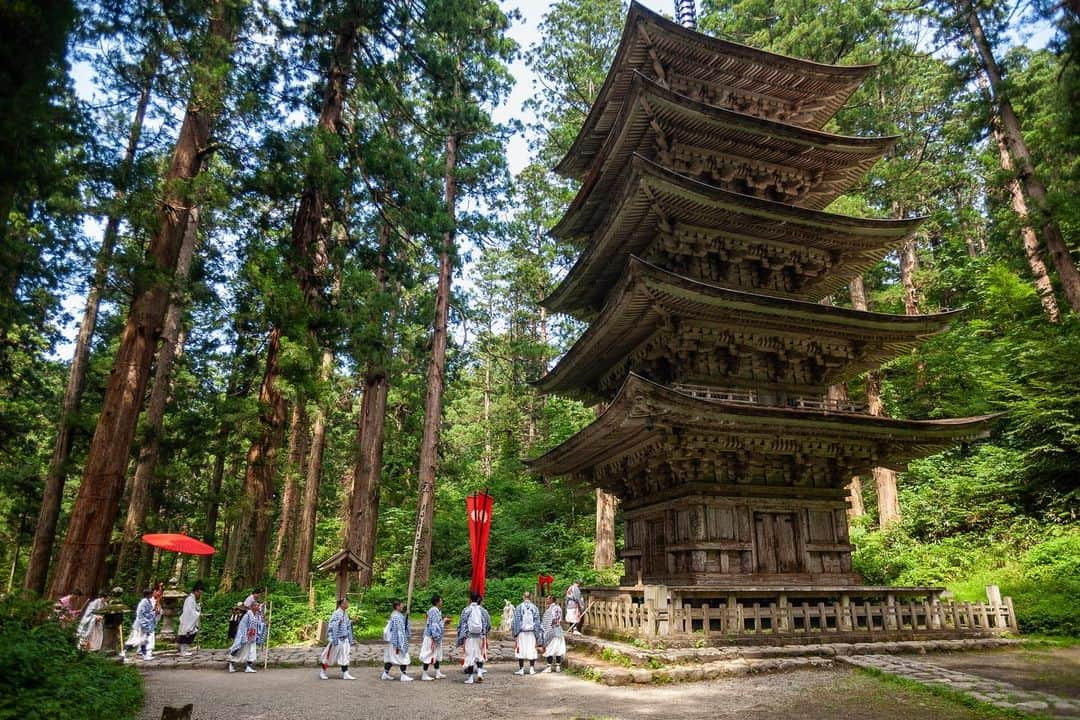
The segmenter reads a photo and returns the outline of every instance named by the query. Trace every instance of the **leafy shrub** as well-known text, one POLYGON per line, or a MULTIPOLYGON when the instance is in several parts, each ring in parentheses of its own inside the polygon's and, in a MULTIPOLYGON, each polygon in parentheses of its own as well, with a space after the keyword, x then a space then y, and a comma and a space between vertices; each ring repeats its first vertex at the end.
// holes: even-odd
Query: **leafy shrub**
POLYGON ((25 720, 83 720, 134 718, 142 705, 143 691, 140 677, 133 667, 125 666, 96 654, 77 650, 73 625, 64 626, 52 620, 48 604, 7 597, 0 601, 0 718, 21 718, 25 720))

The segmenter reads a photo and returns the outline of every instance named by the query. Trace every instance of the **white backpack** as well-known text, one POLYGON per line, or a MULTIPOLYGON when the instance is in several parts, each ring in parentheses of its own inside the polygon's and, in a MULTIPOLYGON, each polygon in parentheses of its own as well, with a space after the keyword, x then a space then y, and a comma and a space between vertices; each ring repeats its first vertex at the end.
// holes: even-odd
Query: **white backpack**
POLYGON ((469 635, 474 636, 479 636, 483 635, 483 624, 482 613, 479 607, 470 608, 467 624, 469 635))
POLYGON ((384 629, 383 636, 383 640, 387 642, 391 641, 391 621, 388 621, 384 629))

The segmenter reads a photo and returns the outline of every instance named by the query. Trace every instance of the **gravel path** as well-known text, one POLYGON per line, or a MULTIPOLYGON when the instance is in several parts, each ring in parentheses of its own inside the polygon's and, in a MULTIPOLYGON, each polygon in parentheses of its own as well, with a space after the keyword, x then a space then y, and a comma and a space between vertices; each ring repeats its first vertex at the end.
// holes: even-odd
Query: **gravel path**
POLYGON ((493 663, 484 685, 465 686, 456 667, 447 681, 407 683, 378 681, 379 668, 358 667, 353 670, 358 679, 352 683, 337 679, 318 681, 315 669, 272 669, 254 674, 229 674, 222 670, 153 671, 144 673, 147 697, 142 719, 159 720, 162 706, 194 703, 196 720, 292 720, 302 718, 325 720, 438 720, 455 718, 605 718, 631 720, 677 717, 681 720, 713 719, 886 720, 937 719, 974 720, 985 715, 922 690, 886 686, 876 679, 844 667, 826 670, 807 670, 665 686, 608 687, 563 673, 516 677, 511 663, 493 663))

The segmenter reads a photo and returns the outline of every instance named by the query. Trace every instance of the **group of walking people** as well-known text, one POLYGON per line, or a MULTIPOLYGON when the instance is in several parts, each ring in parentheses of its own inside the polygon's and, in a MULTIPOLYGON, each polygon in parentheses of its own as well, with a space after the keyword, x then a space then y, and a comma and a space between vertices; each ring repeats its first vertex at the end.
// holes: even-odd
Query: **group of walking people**
MULTIPOLYGON (((531 593, 525 592, 519 605, 514 607, 510 630, 515 642, 515 657, 519 663, 515 675, 536 674, 536 660, 542 657, 547 661, 542 672, 561 672, 566 650, 563 626, 565 612, 553 596, 546 596, 543 614, 532 601, 531 593)), ((491 618, 481 595, 472 592, 469 604, 461 611, 456 632, 456 647, 462 649, 462 665, 466 684, 483 683, 488 652, 488 637, 492 629, 491 618)), ((408 671, 412 660, 409 652, 410 636, 409 623, 400 601, 395 601, 383 633, 384 643, 382 680, 395 680, 409 682, 415 679, 408 671)), ((355 641, 347 598, 340 598, 327 626, 327 644, 320 655, 319 679, 329 679, 328 671, 331 666, 340 666, 342 680, 356 679, 349 671, 351 649, 355 641)), ((431 681, 447 678, 442 669, 444 632, 450 621, 442 614, 443 598, 436 593, 426 614, 419 655, 421 667, 420 680, 431 681)), ((576 632, 584 609, 578 583, 574 583, 567 592, 568 618, 573 614, 572 632, 576 632)))
MULTIPOLYGON (((515 642, 516 675, 536 674, 536 660, 543 658, 547 663, 541 672, 561 672, 566 650, 563 622, 569 622, 574 633, 583 616, 584 607, 579 583, 575 582, 565 591, 566 613, 552 595, 545 596, 543 613, 533 602, 531 593, 525 592, 519 605, 506 607, 513 612, 509 628, 515 642)), ((488 651, 488 637, 492 629, 491 619, 480 594, 472 593, 469 604, 460 613, 455 646, 462 649, 462 662, 466 685, 483 682, 488 651)), ((258 647, 265 645, 269 627, 260 593, 256 590, 247 596, 227 658, 227 670, 232 674, 242 662, 245 673, 254 673, 258 647)), ((327 672, 331 666, 339 667, 344 680, 357 679, 348 670, 355 640, 348 599, 340 598, 327 626, 327 644, 319 656, 319 679, 329 679, 327 672)), ((398 681, 408 682, 414 679, 408 672, 412 660, 409 653, 410 629, 401 601, 395 601, 383 633, 384 648, 382 680, 393 680, 396 668, 398 681)), ((443 598, 436 593, 426 614, 419 656, 421 666, 420 681, 432 681, 448 677, 442 671, 444 632, 451 621, 442 614, 443 598)), ((135 652, 145 661, 152 661, 158 625, 162 616, 161 585, 157 589, 147 588, 136 608, 134 622, 124 644, 125 650, 135 652)), ((180 654, 189 657, 199 631, 203 585, 198 581, 184 600, 176 639, 180 654)), ((91 599, 83 611, 77 630, 80 646, 89 650, 101 649, 103 614, 108 595, 102 594, 91 599)))

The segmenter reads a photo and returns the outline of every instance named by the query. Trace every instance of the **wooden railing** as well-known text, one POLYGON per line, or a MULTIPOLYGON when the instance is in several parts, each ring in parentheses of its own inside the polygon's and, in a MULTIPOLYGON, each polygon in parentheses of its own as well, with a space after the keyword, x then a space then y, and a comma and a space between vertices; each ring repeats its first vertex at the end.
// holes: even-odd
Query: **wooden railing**
POLYGON ((910 633, 947 631, 981 633, 1001 633, 1018 630, 1011 598, 1005 596, 1000 604, 987 602, 919 601, 828 603, 759 604, 712 607, 687 605, 657 610, 650 602, 643 604, 595 600, 589 603, 585 615, 585 626, 594 630, 650 636, 661 634, 703 634, 708 636, 801 635, 822 635, 857 632, 867 634, 903 631, 910 633))
POLYGON ((785 402, 770 402, 762 398, 756 390, 750 389, 725 388, 701 385, 681 384, 673 384, 676 390, 700 399, 724 402, 739 403, 816 410, 856 413, 867 413, 867 405, 815 395, 788 395, 785 402))

